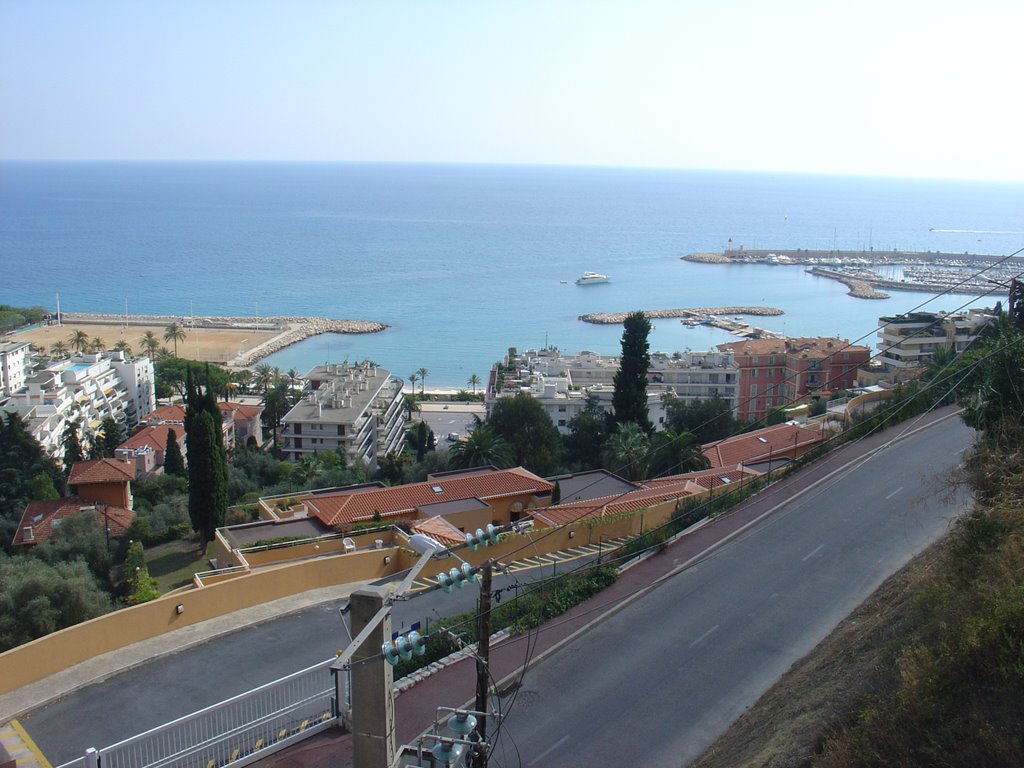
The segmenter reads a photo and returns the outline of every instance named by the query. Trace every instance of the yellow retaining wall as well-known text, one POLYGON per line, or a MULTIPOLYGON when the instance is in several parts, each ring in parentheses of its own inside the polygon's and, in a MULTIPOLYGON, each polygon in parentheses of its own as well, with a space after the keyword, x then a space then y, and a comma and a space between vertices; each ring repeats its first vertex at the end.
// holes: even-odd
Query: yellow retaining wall
MULTIPOLYGON (((51 634, 0 654, 0 694, 6 693, 88 659, 164 633, 248 607, 311 590, 377 579, 412 566, 419 557, 412 550, 390 543, 381 549, 361 550, 350 554, 330 557, 322 556, 254 571, 204 576, 204 587, 177 591, 147 603, 125 608, 51 634), (183 613, 177 614, 176 605, 183 605, 183 613)), ((538 527, 524 534, 505 534, 497 545, 472 551, 462 549, 459 555, 476 566, 491 558, 519 559, 635 534, 666 522, 676 506, 673 499, 625 517, 610 520, 582 522, 557 528, 538 527)), ((452 566, 452 560, 431 562, 420 576, 430 578, 452 566)), ((365 546, 365 540, 398 538, 375 533, 358 535, 358 543, 365 546)))
POLYGON ((168 631, 218 617, 227 613, 314 589, 380 578, 395 570, 395 548, 355 553, 344 557, 319 558, 278 568, 269 568, 199 589, 164 596, 148 603, 122 609, 51 634, 0 654, 0 693, 6 693, 88 659, 164 633, 168 631), (384 555, 392 555, 392 564, 384 565, 384 555), (178 603, 184 607, 180 616, 176 611, 178 603))

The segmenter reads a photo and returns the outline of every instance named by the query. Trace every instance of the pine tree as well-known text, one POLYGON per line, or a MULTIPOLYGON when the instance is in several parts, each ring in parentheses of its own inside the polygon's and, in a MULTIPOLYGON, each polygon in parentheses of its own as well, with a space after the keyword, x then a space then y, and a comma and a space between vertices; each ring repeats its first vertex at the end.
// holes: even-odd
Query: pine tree
POLYGON ((169 429, 165 448, 163 465, 165 474, 180 476, 185 474, 184 460, 180 448, 178 441, 178 437, 174 429, 169 429))
POLYGON ((103 434, 102 441, 103 457, 113 457, 116 449, 121 443, 123 439, 121 427, 113 417, 107 416, 102 420, 100 428, 103 434))
POLYGON ((636 423, 643 431, 649 433, 654 429, 648 415, 647 400, 647 379, 650 363, 648 336, 651 329, 651 323, 641 310, 629 314, 623 322, 624 329, 621 341, 620 366, 613 379, 614 385, 613 404, 615 421, 619 424, 630 422, 636 423))

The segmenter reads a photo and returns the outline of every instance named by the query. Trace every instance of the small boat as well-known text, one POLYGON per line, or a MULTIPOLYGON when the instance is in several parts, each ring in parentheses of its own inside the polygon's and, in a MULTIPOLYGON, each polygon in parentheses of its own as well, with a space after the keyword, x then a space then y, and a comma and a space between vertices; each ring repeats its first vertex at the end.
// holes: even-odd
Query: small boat
POLYGON ((603 283, 608 283, 611 279, 606 275, 590 271, 586 271, 575 281, 577 285, 583 285, 603 283))

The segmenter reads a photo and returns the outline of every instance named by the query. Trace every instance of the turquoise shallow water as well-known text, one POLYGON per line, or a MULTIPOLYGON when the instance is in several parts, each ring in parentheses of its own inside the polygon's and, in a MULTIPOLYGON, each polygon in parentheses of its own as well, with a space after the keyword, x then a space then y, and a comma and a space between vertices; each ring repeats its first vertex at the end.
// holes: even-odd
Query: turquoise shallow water
MULTIPOLYGON (((359 164, 290 164, 2 163, 0 167, 0 302, 53 304, 58 290, 65 310, 116 311, 151 312, 214 314, 306 314, 379 320, 392 326, 380 335, 315 337, 269 358, 279 367, 305 369, 326 360, 371 358, 403 377, 423 366, 429 369, 428 385, 460 386, 473 372, 480 376, 509 346, 616 352, 621 329, 580 323, 581 313, 703 305, 758 304, 781 307, 787 314, 757 323, 790 334, 873 338, 878 316, 917 307, 928 295, 898 292, 886 301, 856 300, 838 283, 808 275, 799 267, 704 265, 680 261, 685 253, 742 244, 748 247, 902 249, 1008 253, 1024 245, 1024 185, 656 170, 535 167, 359 164), (585 269, 610 274, 611 284, 580 287, 572 282, 585 269)), ((734 338, 722 332, 662 319, 652 333, 652 349, 700 349, 734 338)), ((969 297, 947 297, 925 308, 949 310, 970 302, 969 297)))

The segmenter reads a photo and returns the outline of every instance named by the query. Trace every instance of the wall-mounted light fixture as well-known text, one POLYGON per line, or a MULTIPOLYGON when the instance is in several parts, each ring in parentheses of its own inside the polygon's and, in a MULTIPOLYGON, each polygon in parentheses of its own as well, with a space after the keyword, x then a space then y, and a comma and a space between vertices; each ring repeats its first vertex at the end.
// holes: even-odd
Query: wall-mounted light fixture
POLYGON ((570 530, 569 533, 569 538, 571 539, 575 537, 576 533, 574 530, 570 530))
POLYGON ((391 560, 391 557, 389 556, 384 556, 384 564, 386 565, 390 564, 391 560))
POLYGON ((178 605, 177 603, 175 610, 177 615, 179 615, 183 614, 185 609, 183 604, 179 603, 178 605))

